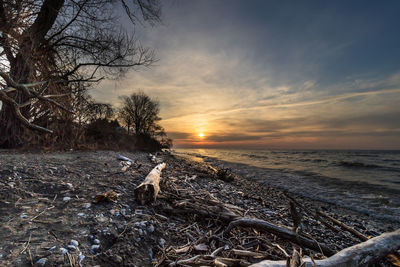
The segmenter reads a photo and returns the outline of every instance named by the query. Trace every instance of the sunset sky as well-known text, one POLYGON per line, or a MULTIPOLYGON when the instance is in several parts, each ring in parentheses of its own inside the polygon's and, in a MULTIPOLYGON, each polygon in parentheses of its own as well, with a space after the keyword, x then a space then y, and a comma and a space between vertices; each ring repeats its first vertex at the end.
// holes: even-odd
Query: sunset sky
MULTIPOLYGON (((400 149, 400 1, 202 1, 163 1, 163 21, 161 25, 135 29, 143 45, 154 48, 158 62, 150 68, 128 73, 124 80, 117 81, 105 81, 91 92, 98 101, 119 105, 118 96, 127 95, 140 89, 160 102, 162 125, 174 142, 175 147, 270 148, 384 149, 400 149)), ((123 22, 129 30, 131 26, 124 17, 123 22)))

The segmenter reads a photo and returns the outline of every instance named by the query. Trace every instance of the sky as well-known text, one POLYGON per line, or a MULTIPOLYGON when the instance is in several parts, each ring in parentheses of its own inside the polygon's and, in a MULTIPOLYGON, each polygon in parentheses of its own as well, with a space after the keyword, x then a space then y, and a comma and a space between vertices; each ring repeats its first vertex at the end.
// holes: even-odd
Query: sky
MULTIPOLYGON (((97 100, 118 106, 120 102, 118 96, 127 95, 141 90, 159 101, 163 126, 176 147, 240 148, 257 149, 400 149, 400 1, 271 1, 199 0, 195 1, 167 0, 162 2, 163 8, 162 23, 154 27, 148 26, 135 28, 135 32, 143 45, 154 48, 158 61, 151 67, 129 72, 124 79, 117 81, 105 81, 92 90, 92 94, 97 100)), ((126 18, 120 18, 125 27, 131 29, 126 18)))

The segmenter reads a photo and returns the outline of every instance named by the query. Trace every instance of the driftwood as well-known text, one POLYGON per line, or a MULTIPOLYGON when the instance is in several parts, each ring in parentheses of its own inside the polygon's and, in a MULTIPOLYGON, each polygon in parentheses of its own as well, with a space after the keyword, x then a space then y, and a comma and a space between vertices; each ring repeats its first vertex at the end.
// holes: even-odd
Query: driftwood
POLYGON ((152 170, 146 177, 144 181, 138 186, 134 189, 135 197, 142 205, 155 201, 160 190, 159 182, 160 182, 161 171, 165 168, 166 164, 164 163, 160 163, 162 164, 159 164, 154 168, 152 170))
MULTIPOLYGON (((304 259, 305 267, 310 267, 314 266, 321 267, 348 266, 346 267, 367 266, 386 256, 390 253, 399 249, 400 249, 400 229, 390 233, 385 233, 379 236, 364 242, 345 249, 326 259, 322 260, 314 260, 314 264, 310 258, 304 259)), ((266 260, 250 266, 253 267, 287 267, 287 261, 274 261, 266 260)))
POLYGON ((356 230, 346 225, 330 216, 320 211, 318 211, 317 214, 326 218, 333 222, 335 224, 342 228, 342 229, 351 233, 362 241, 367 241, 368 239, 369 238, 356 230))
MULTIPOLYGON (((299 207, 305 212, 311 216, 312 216, 317 220, 336 233, 338 233, 340 230, 330 224, 318 215, 318 213, 313 212, 306 207, 300 203, 295 199, 288 195, 289 194, 284 193, 284 195, 288 198, 295 204, 299 207)), ((361 240, 364 241, 366 240, 361 240)))
POLYGON ((166 208, 165 211, 176 214, 186 214, 188 213, 197 214, 203 217, 214 218, 230 223, 224 233, 225 236, 231 231, 233 227, 240 226, 257 228, 257 229, 274 234, 280 238, 285 239, 315 251, 322 252, 324 255, 329 256, 333 255, 336 251, 331 250, 327 245, 297 234, 286 228, 263 220, 255 219, 243 216, 243 211, 238 207, 224 203, 215 199, 208 193, 208 197, 204 197, 198 200, 194 199, 188 200, 188 199, 175 202, 174 204, 175 208, 166 208))
POLYGON ((257 219, 242 218, 231 222, 227 228, 224 233, 225 234, 229 233, 233 228, 238 226, 243 227, 251 227, 259 230, 268 232, 273 234, 279 237, 313 250, 316 251, 321 251, 324 255, 329 256, 335 255, 333 250, 332 250, 324 244, 321 244, 316 241, 297 234, 286 228, 270 223, 266 221, 257 219))

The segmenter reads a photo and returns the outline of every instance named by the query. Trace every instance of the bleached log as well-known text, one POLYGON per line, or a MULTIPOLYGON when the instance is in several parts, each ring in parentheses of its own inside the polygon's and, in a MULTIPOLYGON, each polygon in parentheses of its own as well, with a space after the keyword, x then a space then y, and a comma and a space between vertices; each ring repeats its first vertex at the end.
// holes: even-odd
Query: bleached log
MULTIPOLYGON (((310 267, 314 266, 321 267, 326 267, 343 266, 347 267, 364 266, 368 266, 376 261, 397 250, 400 249, 400 229, 390 233, 385 233, 377 237, 371 239, 364 242, 342 250, 336 254, 324 260, 315 260, 315 265, 309 258, 303 259, 305 263, 305 267, 310 267)), ((249 266, 252 267, 286 267, 287 261, 276 261, 266 260, 249 266)))
POLYGON ((146 177, 144 181, 138 186, 134 189, 135 197, 142 205, 155 201, 160 190, 159 182, 160 182, 161 171, 166 167, 166 163, 160 163, 154 168, 152 170, 146 177))

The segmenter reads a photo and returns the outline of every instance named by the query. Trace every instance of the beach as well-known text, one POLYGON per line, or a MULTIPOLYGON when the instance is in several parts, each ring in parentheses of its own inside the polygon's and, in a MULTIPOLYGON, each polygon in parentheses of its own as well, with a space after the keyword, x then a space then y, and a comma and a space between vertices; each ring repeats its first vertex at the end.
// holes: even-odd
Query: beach
MULTIPOLYGON (((214 210, 211 205, 209 212, 202 216, 189 205, 203 205, 214 202, 214 208, 229 207, 236 215, 260 219, 290 229, 293 224, 290 213, 289 200, 285 193, 309 209, 322 211, 368 237, 373 237, 399 228, 400 224, 394 220, 388 220, 382 217, 370 216, 366 213, 292 192, 232 172, 233 181, 224 181, 214 176, 209 168, 210 163, 164 152, 155 154, 105 151, 41 153, 0 151, 0 240, 0 264, 6 266, 27 266, 44 262, 43 266, 175 266, 181 266, 180 261, 197 257, 198 264, 206 265, 219 259, 230 259, 243 267, 264 260, 284 260, 295 249, 299 250, 300 246, 272 234, 244 228, 233 229, 229 235, 222 235, 228 224, 223 218, 212 217, 214 210), (134 199, 134 189, 159 162, 165 162, 167 166, 161 175, 161 192, 154 203, 141 205, 134 199), (111 190, 116 193, 116 200, 93 203, 95 196, 111 190), (117 159, 121 154, 133 161, 128 168, 117 159), (253 256, 241 254, 237 251, 253 251, 253 256), (205 257, 218 250, 213 259, 205 257)), ((345 231, 334 232, 309 214, 303 213, 301 231, 321 244, 326 244, 331 251, 338 251, 361 242, 357 237, 345 231)), ((304 255, 312 254, 315 259, 324 259, 323 253, 302 248, 304 255)))

